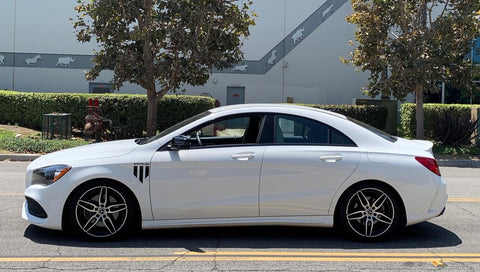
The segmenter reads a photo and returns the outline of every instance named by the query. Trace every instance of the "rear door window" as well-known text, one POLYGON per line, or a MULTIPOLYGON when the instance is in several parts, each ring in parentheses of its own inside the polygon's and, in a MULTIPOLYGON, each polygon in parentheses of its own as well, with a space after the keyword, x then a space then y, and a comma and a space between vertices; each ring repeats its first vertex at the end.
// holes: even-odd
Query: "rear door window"
POLYGON ((348 146, 356 146, 356 144, 348 137, 336 129, 323 123, 310 119, 302 117, 290 115, 276 115, 274 119, 274 142, 278 144, 300 144, 323 145, 348 146))

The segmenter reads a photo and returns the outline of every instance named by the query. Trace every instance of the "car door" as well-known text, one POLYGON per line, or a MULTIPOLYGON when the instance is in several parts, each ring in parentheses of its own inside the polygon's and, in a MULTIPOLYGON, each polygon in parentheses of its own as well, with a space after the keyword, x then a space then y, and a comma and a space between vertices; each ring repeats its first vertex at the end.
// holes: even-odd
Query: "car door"
POLYGON ((191 147, 186 149, 174 150, 165 148, 157 152, 153 157, 151 165, 151 201, 154 219, 178 219, 259 217, 258 195, 260 168, 266 146, 257 145, 259 132, 263 121, 262 115, 243 115, 241 116, 231 116, 210 122, 185 133, 186 138, 190 137, 191 147))
POLYGON ((334 128, 317 121, 293 115, 277 115, 272 118, 274 133, 272 137, 275 144, 266 147, 261 174, 260 191, 260 216, 327 215, 333 195, 354 171, 360 161, 361 153, 355 143, 346 136, 334 128))

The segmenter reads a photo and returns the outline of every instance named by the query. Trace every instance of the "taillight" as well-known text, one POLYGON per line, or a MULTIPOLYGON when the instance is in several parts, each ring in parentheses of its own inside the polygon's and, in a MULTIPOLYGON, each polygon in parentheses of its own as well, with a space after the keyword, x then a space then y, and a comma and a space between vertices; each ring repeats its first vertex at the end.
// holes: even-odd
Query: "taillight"
POLYGON ((425 167, 434 173, 439 176, 441 176, 440 170, 438 165, 435 159, 431 158, 423 157, 415 157, 415 159, 425 167))

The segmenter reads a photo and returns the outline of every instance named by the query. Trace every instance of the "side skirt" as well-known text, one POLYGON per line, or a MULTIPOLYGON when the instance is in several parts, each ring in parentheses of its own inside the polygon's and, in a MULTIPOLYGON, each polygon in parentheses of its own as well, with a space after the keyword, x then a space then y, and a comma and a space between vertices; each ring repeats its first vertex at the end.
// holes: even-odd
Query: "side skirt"
POLYGON ((163 220, 152 220, 142 221, 142 229, 151 229, 174 228, 208 227, 229 226, 263 226, 267 225, 276 226, 304 226, 327 227, 333 227, 333 216, 289 216, 287 217, 257 217, 235 218, 224 218, 202 219, 185 219, 163 220))

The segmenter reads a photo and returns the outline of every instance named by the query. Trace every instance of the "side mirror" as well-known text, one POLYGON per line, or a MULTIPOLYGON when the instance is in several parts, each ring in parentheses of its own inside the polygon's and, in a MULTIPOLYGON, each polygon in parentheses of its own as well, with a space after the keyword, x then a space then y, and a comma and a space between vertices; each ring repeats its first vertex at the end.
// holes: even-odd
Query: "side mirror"
POLYGON ((190 136, 180 135, 173 137, 173 138, 170 145, 170 149, 172 150, 189 149, 191 146, 190 136))

